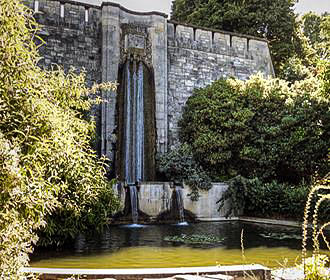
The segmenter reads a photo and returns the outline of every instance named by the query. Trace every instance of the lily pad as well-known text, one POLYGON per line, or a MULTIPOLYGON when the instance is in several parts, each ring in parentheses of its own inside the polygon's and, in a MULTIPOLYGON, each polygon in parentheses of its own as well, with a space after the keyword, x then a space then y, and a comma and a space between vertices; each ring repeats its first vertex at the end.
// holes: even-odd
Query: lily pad
POLYGON ((221 242, 225 239, 222 237, 218 237, 214 236, 204 235, 195 234, 191 235, 182 234, 180 235, 171 236, 167 236, 163 239, 166 241, 174 242, 178 242, 188 244, 212 244, 221 242))

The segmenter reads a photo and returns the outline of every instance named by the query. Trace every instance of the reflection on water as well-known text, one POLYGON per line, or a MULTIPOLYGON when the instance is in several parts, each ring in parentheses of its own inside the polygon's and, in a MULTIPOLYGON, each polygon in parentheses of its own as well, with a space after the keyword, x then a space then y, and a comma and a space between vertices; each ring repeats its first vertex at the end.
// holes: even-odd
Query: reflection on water
POLYGON ((153 225, 142 227, 124 227, 114 226, 104 231, 103 235, 96 235, 92 237, 78 236, 73 249, 59 252, 39 252, 32 256, 31 265, 35 267, 87 268, 129 268, 162 267, 205 266, 220 264, 224 265, 248 263, 258 263, 271 267, 275 267, 284 262, 286 257, 290 264, 294 264, 300 253, 301 243, 301 229, 285 227, 236 222, 216 222, 208 223, 189 224, 182 227, 172 225, 153 225), (184 244, 176 242, 163 241, 166 236, 175 236, 183 234, 189 236, 195 234, 212 237, 224 238, 223 242, 212 244, 184 244), (244 237, 245 259, 242 258, 240 236, 242 228, 244 231, 244 237))

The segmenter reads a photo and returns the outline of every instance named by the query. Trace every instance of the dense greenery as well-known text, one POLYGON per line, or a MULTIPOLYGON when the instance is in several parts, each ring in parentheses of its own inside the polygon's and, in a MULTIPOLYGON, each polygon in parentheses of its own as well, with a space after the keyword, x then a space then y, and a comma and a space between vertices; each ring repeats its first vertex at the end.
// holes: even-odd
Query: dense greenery
MULTIPOLYGON (((228 180, 229 187, 220 204, 226 199, 230 198, 232 207, 228 213, 275 217, 302 219, 304 206, 310 189, 309 186, 315 176, 324 176, 329 169, 328 150, 330 142, 329 127, 330 122, 329 99, 324 94, 324 88, 326 84, 323 80, 315 78, 307 69, 308 75, 296 81, 292 80, 290 85, 285 81, 277 79, 264 79, 260 76, 256 76, 247 81, 241 81, 233 79, 220 80, 205 88, 196 90, 193 96, 188 99, 180 124, 181 128, 181 141, 187 144, 193 152, 193 157, 214 180, 228 180)), ((329 220, 329 203, 320 208, 320 215, 323 220, 329 220)))
POLYGON ((199 164, 194 160, 192 152, 188 145, 184 144, 179 146, 171 151, 159 157, 157 161, 157 168, 160 174, 159 175, 165 180, 177 182, 180 184, 184 183, 188 184, 191 190, 190 196, 192 200, 197 200, 199 196, 199 190, 208 190, 211 186, 211 179, 199 164))
POLYGON ((310 45, 316 52, 316 53, 320 58, 325 59, 330 57, 330 14, 326 13, 319 15, 312 12, 308 12, 302 16, 302 26, 303 32, 307 39, 310 45))
POLYGON ((274 67, 277 73, 282 63, 295 54, 304 55, 304 51, 300 37, 298 26, 293 8, 297 0, 229 0, 173 0, 171 19, 200 26, 251 35, 259 37, 263 37, 269 40, 274 67))
MULTIPOLYGON (((107 217, 118 205, 112 193, 111 182, 106 181, 104 161, 98 159, 90 145, 94 127, 93 121, 84 118, 84 112, 90 109, 91 103, 88 97, 90 93, 98 90, 97 85, 92 89, 86 89, 84 72, 78 75, 71 71, 66 75, 62 70, 44 71, 37 66, 38 59, 37 46, 32 42, 36 35, 36 25, 31 11, 16 0, 0 0, 0 150, 0 275, 0 279, 21 279, 19 268, 28 264, 28 254, 38 239, 35 232, 42 231, 44 244, 59 243, 90 227, 98 228, 105 224, 107 217)), ((109 88, 114 86, 110 84, 103 87, 109 88)))
POLYGON ((265 80, 258 75, 245 82, 232 79, 226 80, 220 80, 203 89, 196 90, 194 95, 188 99, 181 122, 181 140, 189 144, 194 154, 195 159, 211 174, 218 179, 229 179, 235 176, 240 175, 249 178, 258 177, 265 181, 277 180, 281 182, 298 183, 304 180, 309 181, 316 171, 322 173, 327 167, 327 158, 329 143, 329 101, 319 96, 320 88, 317 80, 313 79, 297 82, 290 87, 283 81, 276 79, 265 80))

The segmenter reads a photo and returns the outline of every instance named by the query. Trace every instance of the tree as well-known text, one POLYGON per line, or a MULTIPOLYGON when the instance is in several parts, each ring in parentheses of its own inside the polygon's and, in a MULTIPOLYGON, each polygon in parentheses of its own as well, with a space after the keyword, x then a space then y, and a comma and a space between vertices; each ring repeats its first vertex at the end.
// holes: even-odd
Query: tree
POLYGON ((320 25, 322 20, 321 16, 313 12, 308 12, 302 16, 303 26, 303 30, 305 35, 308 39, 311 45, 312 44, 313 45, 320 42, 320 32, 321 30, 320 25))
POLYGON ((295 53, 300 56, 304 56, 304 51, 301 45, 301 41, 297 33, 298 26, 296 21, 296 17, 293 8, 297 0, 234 0, 174 0, 172 8, 171 19, 182 22, 198 25, 204 27, 212 28, 266 38, 269 42, 275 70, 278 72, 279 66, 295 53))
MULTIPOLYGON (((28 264, 28 256, 38 239, 36 232, 42 230, 46 241, 62 242, 67 239, 86 229, 100 227, 106 223, 108 215, 117 208, 118 203, 111 189, 111 183, 105 178, 105 165, 103 160, 98 159, 90 144, 95 127, 93 120, 84 118, 84 113, 90 109, 91 103, 89 94, 98 90, 98 85, 90 89, 86 88, 84 72, 78 75, 71 70, 67 75, 61 70, 47 71, 40 69, 37 65, 39 57, 34 40, 37 35, 37 26, 33 18, 33 13, 17 0, 0 0, 0 205, 0 279, 24 279, 19 269, 28 264)), ((103 86, 114 89, 113 84, 103 86)))

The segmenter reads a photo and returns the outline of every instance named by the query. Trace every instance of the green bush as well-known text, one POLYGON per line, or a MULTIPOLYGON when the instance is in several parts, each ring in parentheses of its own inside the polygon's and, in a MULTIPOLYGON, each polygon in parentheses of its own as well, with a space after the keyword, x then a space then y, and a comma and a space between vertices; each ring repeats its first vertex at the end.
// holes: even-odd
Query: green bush
POLYGON ((192 200, 198 200, 199 194, 199 190, 206 190, 211 188, 211 179, 206 173, 200 165, 194 160, 192 152, 189 147, 185 144, 184 144, 161 156, 157 160, 157 167, 159 174, 164 180, 173 181, 177 181, 181 183, 184 181, 186 184, 190 186, 191 190, 190 196, 192 200))
MULTIPOLYGON (((260 217, 279 218, 286 218, 298 220, 302 220, 304 216, 304 209, 311 187, 306 185, 293 186, 288 184, 273 181, 266 183, 258 178, 248 179, 241 176, 237 176, 228 181, 229 186, 223 197, 219 200, 220 204, 220 208, 224 206, 224 201, 228 198, 231 202, 231 207, 226 214, 228 216, 232 214, 236 215, 241 214, 260 217)), ((321 220, 325 221, 329 220, 330 214, 330 203, 326 202, 319 208, 319 216, 321 220)), ((315 204, 316 200, 312 202, 315 204)))
MULTIPOLYGON (((72 70, 66 74, 60 69, 55 71, 44 71, 37 66, 38 59, 37 46, 33 43, 37 30, 32 11, 28 9, 17 0, 0 0, 0 156, 0 279, 23 279, 23 275, 18 271, 20 267, 28 265, 28 256, 38 239, 36 233, 42 230, 43 244, 58 244, 89 228, 99 228, 107 222, 107 216, 118 207, 118 203, 111 189, 111 183, 105 178, 105 163, 96 156, 90 145, 95 126, 93 121, 85 118, 85 112, 89 110, 92 103, 88 96, 101 88, 96 86, 91 89, 86 88, 84 72, 78 75, 72 70)), ((114 85, 108 84, 103 88, 114 89, 114 85)))
POLYGON ((219 80, 204 89, 198 89, 187 101, 180 124, 181 128, 181 141, 186 143, 190 146, 195 158, 209 174, 218 179, 226 180, 238 175, 250 178, 257 177, 266 182, 274 180, 298 184, 303 180, 309 181, 315 172, 324 173, 327 169, 327 156, 330 139, 329 134, 330 117, 328 99, 322 98, 320 82, 313 78, 294 83, 290 88, 285 81, 274 79, 266 80, 259 76, 255 76, 246 82, 233 79, 219 80))

